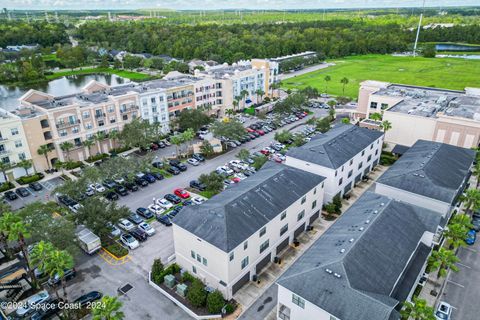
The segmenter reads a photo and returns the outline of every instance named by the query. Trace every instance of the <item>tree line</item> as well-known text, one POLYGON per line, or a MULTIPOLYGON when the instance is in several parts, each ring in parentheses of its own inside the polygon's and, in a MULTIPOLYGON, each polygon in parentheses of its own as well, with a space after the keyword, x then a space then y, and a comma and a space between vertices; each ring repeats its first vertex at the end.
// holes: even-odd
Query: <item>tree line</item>
POLYGON ((0 24, 0 47, 5 47, 11 45, 19 45, 38 44, 44 47, 52 46, 58 43, 68 43, 69 41, 68 35, 66 31, 67 27, 60 23, 48 23, 44 21, 36 21, 29 23, 22 21, 2 21, 0 24))

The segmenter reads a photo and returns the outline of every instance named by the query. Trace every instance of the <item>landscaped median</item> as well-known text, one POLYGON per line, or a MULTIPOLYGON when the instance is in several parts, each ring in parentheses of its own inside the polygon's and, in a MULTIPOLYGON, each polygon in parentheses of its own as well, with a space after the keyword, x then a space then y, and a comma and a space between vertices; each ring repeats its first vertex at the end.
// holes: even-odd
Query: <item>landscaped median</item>
POLYGON ((210 289, 198 279, 182 269, 178 265, 174 263, 165 268, 162 264, 159 259, 155 259, 148 280, 150 285, 169 299, 191 316, 196 319, 217 319, 232 313, 235 309, 236 303, 233 301, 225 301, 222 294, 218 290, 210 289))

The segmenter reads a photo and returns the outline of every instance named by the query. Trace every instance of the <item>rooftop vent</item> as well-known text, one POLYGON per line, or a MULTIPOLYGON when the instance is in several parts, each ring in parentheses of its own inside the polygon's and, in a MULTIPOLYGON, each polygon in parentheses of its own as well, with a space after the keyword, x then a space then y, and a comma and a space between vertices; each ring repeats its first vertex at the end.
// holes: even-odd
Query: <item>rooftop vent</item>
POLYGON ((386 205, 382 202, 381 205, 382 206, 386 205))
POLYGON ((378 214, 378 210, 376 210, 375 209, 374 214, 378 214))
POLYGON ((348 240, 350 241, 348 242, 352 243, 354 240, 354 238, 352 238, 348 240))
POLYGON ((337 278, 341 278, 341 275, 337 273, 334 273, 334 276, 337 278))
POLYGON ((333 272, 333 271, 327 268, 328 269, 325 269, 326 272, 330 274, 334 273, 333 272))
POLYGON ((365 224, 369 224, 370 222, 370 220, 366 220, 365 223, 365 224))
POLYGON ((362 231, 364 230, 364 227, 361 227, 357 230, 362 231))
POLYGON ((340 251, 340 253, 344 253, 345 251, 345 249, 343 247, 340 251))

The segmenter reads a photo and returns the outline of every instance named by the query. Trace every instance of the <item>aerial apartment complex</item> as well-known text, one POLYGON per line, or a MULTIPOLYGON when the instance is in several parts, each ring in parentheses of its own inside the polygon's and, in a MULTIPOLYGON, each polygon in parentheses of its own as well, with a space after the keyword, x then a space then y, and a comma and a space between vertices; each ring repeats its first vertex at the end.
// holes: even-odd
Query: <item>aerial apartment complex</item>
POLYGON ((480 142, 480 88, 467 88, 463 91, 459 91, 394 84, 376 81, 363 81, 360 87, 356 118, 361 119, 368 118, 373 113, 383 114, 383 119, 391 122, 392 128, 386 132, 385 142, 410 147, 419 139, 440 142, 467 148, 477 147, 480 142))

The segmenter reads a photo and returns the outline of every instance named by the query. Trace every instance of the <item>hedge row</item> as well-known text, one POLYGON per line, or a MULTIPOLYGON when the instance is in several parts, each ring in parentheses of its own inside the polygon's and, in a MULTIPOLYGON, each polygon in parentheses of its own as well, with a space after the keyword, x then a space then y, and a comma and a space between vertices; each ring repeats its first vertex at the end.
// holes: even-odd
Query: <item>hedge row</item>
POLYGON ((40 180, 44 177, 43 176, 37 173, 32 175, 27 176, 23 176, 15 180, 20 184, 23 185, 35 182, 40 180))
POLYGON ((102 153, 100 154, 99 154, 92 156, 88 157, 88 159, 86 161, 90 163, 103 159, 108 158, 109 156, 108 154, 102 153))
POLYGON ((14 188, 14 187, 13 183, 12 183, 8 181, 9 182, 5 182, 0 185, 0 192, 3 192, 14 188))

